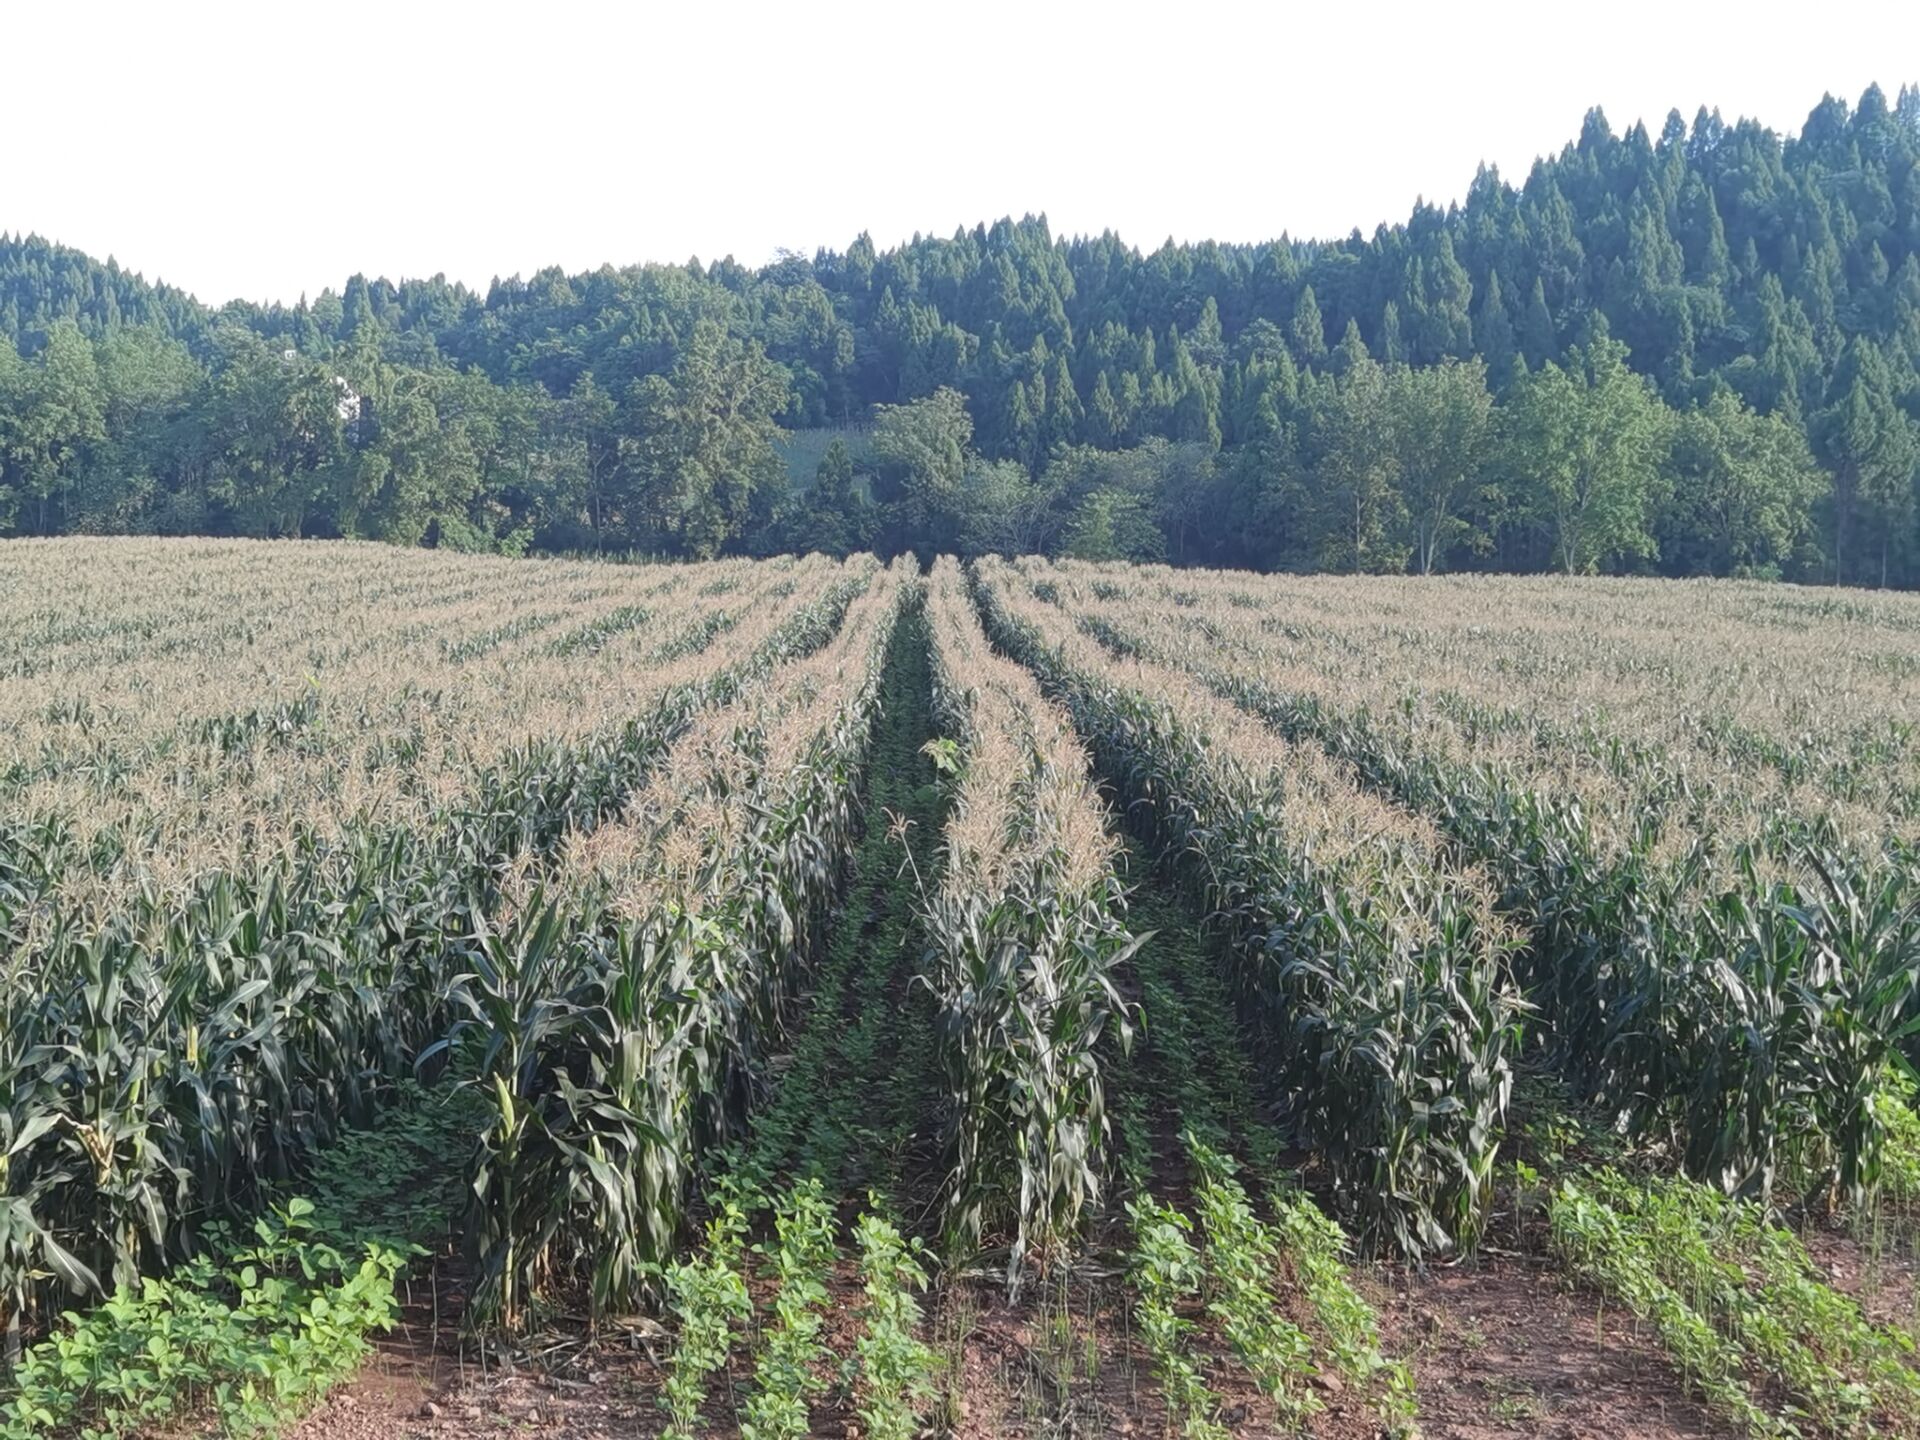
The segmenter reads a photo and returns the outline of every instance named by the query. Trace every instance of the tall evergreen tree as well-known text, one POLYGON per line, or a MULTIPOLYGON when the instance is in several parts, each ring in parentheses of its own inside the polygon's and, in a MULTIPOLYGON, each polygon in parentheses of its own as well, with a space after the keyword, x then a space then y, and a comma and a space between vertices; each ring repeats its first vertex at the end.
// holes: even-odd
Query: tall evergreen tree
POLYGON ((1834 478, 1834 582, 1843 583, 1853 562, 1851 542, 1861 510, 1865 507, 1879 523, 1879 583, 1885 584, 1894 527, 1911 502, 1917 451, 1913 423, 1897 404, 1888 370, 1879 348, 1869 340, 1852 340, 1830 387, 1827 407, 1815 418, 1814 433, 1834 478))
POLYGON ((1294 306, 1289 327, 1289 337, 1297 357, 1304 365, 1317 366, 1326 360, 1328 352, 1324 324, 1313 288, 1309 283, 1301 292, 1294 306))

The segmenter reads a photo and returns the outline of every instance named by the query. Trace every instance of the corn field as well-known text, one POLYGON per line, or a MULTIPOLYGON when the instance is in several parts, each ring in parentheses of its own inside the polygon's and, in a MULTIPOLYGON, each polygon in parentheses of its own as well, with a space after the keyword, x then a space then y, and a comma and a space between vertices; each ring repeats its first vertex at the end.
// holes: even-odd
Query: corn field
MULTIPOLYGON (((301 1187, 348 1187, 370 1215, 406 1209, 349 1171, 393 1136, 415 1136, 404 1183, 457 1196, 461 1334, 487 1354, 567 1327, 674 1326, 657 1402, 671 1433, 807 1434, 837 1404, 875 1433, 926 1434, 962 1410, 932 1340, 975 1323, 965 1285, 990 1278, 996 1307, 1054 1306, 1078 1284, 1120 1286, 1153 1422, 1231 1435, 1235 1384, 1296 1429, 1345 1384, 1373 1430, 1414 1434, 1416 1376, 1346 1272, 1357 1255, 1422 1266, 1518 1245, 1654 1327, 1686 1387, 1750 1430, 1771 1426, 1766 1396, 1733 1383, 1784 1295, 1800 1308, 1794 1382, 1823 1433, 1890 1419, 1920 1386, 1905 1349, 1841 1300, 1777 1222, 1912 1200, 1920 995, 1920 603, 1744 583, 1313 579, 1038 560, 733 559, 683 566, 483 558, 348 544, 69 540, 0 546, 0 1331, 23 1388, 0 1406, 6 1436, 102 1433, 103 1416, 191 1414, 205 1396, 149 1397, 61 1357, 134 1354, 117 1314, 165 1341, 169 1275, 257 1298, 255 1252, 300 1270, 301 1187), (854 1306, 867 1329, 835 1360, 834 1307, 854 1306), (1733 1293, 1761 1255, 1779 1272, 1733 1293), (1543 1086, 1568 1115, 1541 1129, 1543 1086)), ((420 1259, 336 1224, 322 1271, 350 1277, 355 1319, 326 1365, 218 1401, 259 1429, 349 1373, 420 1259)))
POLYGON ((436 561, 398 567, 378 548, 294 547, 285 567, 266 562, 274 547, 137 544, 122 548, 123 573, 90 572, 76 546, 24 546, 26 576, 9 571, 10 587, 30 593, 67 574, 104 580, 9 630, 7 807, 0 914, 8 945, 0 1067, 0 1175, 7 1202, 0 1238, 0 1305, 7 1330, 40 1328, 50 1313, 187 1253, 209 1221, 245 1216, 340 1128, 366 1122, 394 1084, 441 1057, 472 1005, 465 976, 480 968, 518 881, 572 839, 615 817, 698 718, 835 635, 852 599, 874 587, 871 564, 726 564, 662 572, 436 561), (635 625, 604 628, 624 602, 676 622, 723 606, 740 612, 721 643, 650 665, 635 625), (540 614, 540 625, 500 624, 514 610, 540 614), (599 644, 566 643, 598 626, 599 644))
POLYGON ((1433 587, 1027 563, 1020 579, 1050 597, 1049 619, 1107 655, 1177 671, 1289 742, 1341 763, 1369 793, 1434 827, 1452 856, 1483 873, 1497 913, 1526 937, 1511 969, 1531 1006, 1529 1042, 1625 1130, 1669 1146, 1686 1172, 1735 1195, 1766 1199, 1783 1179, 1797 1196, 1842 1192, 1860 1202, 1878 1187, 1888 1118, 1874 1096, 1888 1067, 1906 1065, 1920 976, 1920 866, 1914 847, 1920 768, 1920 618, 1909 602, 1750 585, 1448 581, 1433 587))

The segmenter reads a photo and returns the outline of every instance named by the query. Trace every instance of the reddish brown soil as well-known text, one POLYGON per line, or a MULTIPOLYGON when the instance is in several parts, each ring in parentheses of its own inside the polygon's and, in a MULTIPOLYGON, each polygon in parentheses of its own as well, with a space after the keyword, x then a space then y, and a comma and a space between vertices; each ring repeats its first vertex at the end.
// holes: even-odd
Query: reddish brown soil
POLYGON ((1899 1221, 1862 1235, 1837 1226, 1804 1230, 1801 1237, 1809 1253, 1833 1287, 1857 1300, 1866 1316, 1876 1324, 1903 1330, 1920 1342, 1920 1287, 1915 1283, 1920 1273, 1920 1231, 1911 1220, 1899 1221))
POLYGON ((1521 1257, 1489 1257, 1469 1266, 1430 1269, 1424 1276, 1378 1270, 1372 1284, 1388 1352, 1409 1357, 1415 1373, 1422 1434, 1429 1440, 1477 1440, 1518 1434, 1564 1440, 1721 1436, 1729 1432, 1690 1398, 1651 1338, 1636 1331, 1630 1317, 1586 1295, 1571 1294, 1547 1266, 1521 1257))

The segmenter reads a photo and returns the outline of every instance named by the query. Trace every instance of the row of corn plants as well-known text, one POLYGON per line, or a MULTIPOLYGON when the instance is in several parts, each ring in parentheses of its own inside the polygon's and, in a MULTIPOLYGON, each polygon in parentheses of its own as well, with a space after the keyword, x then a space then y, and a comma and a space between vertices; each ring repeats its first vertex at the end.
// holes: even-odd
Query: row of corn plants
POLYGON ((897 565, 855 599, 831 642, 699 716, 617 821, 575 840, 546 882, 510 897, 477 924, 463 970, 451 980, 451 1003, 460 1014, 443 1043, 491 1106, 474 1165, 470 1234, 478 1262, 469 1315, 513 1330, 582 1289, 594 1314, 633 1306, 649 1293, 674 1252, 698 1156, 737 1133, 772 1047, 783 1040, 851 849, 886 657, 897 621, 919 584, 897 565))
POLYGON ((1231 710, 1170 669, 1117 667, 1005 564, 982 561, 974 590, 995 644, 1030 667, 1070 711, 1101 767, 1225 932, 1243 999, 1270 1041, 1272 1075, 1284 1089, 1297 1133, 1328 1164, 1338 1201, 1369 1242, 1389 1242, 1411 1257, 1475 1245, 1485 1225, 1521 1007, 1505 972, 1512 938, 1471 876, 1448 869, 1430 848, 1373 828, 1400 823, 1392 816, 1363 817, 1343 854, 1332 853, 1329 806, 1358 803, 1337 774, 1313 790, 1289 791, 1306 758, 1262 742, 1236 745, 1231 710))
POLYGON ((448 996, 518 863, 611 816, 702 712, 828 642, 873 574, 871 562, 851 567, 824 590, 795 596, 786 616, 743 656, 723 656, 698 679, 666 690, 648 712, 572 744, 533 741, 487 763, 428 826, 353 824, 337 842, 311 839, 285 858, 197 879, 183 893, 147 893, 103 916, 39 917, 34 946, 11 956, 0 1047, 0 1331, 30 1334, 46 1326, 62 1296, 93 1296, 195 1253, 197 1233, 210 1221, 254 1214, 267 1187, 293 1179, 321 1141, 368 1120, 401 1078, 443 1063, 436 1047, 455 1018, 448 996))
MULTIPOLYGON (((1756 835, 1725 847, 1708 812, 1699 829, 1677 847, 1651 809, 1624 845, 1608 839, 1577 792, 1537 784, 1499 760, 1428 743, 1415 712, 1383 716, 1265 679, 1256 658, 1203 641, 1188 627, 1174 644, 1135 611, 1104 613, 1097 596, 1054 576, 1055 592, 1087 631, 1116 653, 1139 655, 1185 669, 1292 739, 1325 747, 1387 796, 1437 819, 1455 845, 1498 882, 1502 906, 1530 936, 1517 970, 1544 1023, 1537 1028, 1549 1057, 1585 1097, 1610 1106, 1630 1133, 1671 1144, 1687 1172, 1732 1193, 1765 1198, 1783 1173, 1809 1193, 1839 1191, 1864 1204, 1880 1182, 1890 1115, 1875 1094, 1920 1025, 1920 857, 1895 839, 1879 854, 1841 847, 1823 817, 1776 816, 1756 835)), ((1671 787, 1684 786, 1670 764, 1661 768, 1671 787)))
POLYGON ((1046 1259, 1071 1238, 1085 1209, 1100 1193, 1108 1126, 1099 1053, 1110 1029, 1127 1044, 1126 1008, 1115 987, 1115 972, 1136 946, 1124 922, 1124 890, 1112 867, 1117 848, 1068 717, 1044 698, 1030 673, 991 652, 956 562, 943 557, 933 569, 928 599, 935 713, 954 775, 954 801, 944 835, 939 885, 927 898, 924 915, 949 1093, 951 1170, 946 1188, 950 1237, 956 1250, 972 1250, 1001 1226, 1013 1230, 1007 1279, 1016 1286, 1030 1254, 1046 1259))
POLYGON ((1759 1208, 1685 1179, 1647 1179, 1603 1169, 1560 1181, 1547 1204, 1554 1250, 1571 1274, 1622 1305, 1650 1327, 1686 1379, 1717 1412, 1750 1433, 1765 1436, 1920 1433, 1920 1372, 1910 1334, 1869 1322, 1854 1299, 1831 1289, 1796 1235, 1769 1222, 1759 1208))

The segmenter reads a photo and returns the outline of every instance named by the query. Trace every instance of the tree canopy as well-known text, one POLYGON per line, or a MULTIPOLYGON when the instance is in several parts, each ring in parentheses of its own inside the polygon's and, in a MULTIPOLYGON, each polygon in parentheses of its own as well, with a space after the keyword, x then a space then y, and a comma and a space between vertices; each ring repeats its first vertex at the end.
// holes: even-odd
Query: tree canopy
POLYGON ((1002 220, 881 250, 870 239, 749 269, 730 259, 512 277, 478 292, 443 280, 367 279, 292 305, 208 305, 36 237, 0 236, 0 534, 125 531, 368 536, 404 543, 703 555, 801 546, 1116 552, 1264 568, 1573 570, 1773 574, 1808 580, 1920 585, 1920 88, 1873 89, 1855 107, 1827 97, 1791 138, 1711 111, 1617 134, 1599 112, 1518 185, 1483 167, 1462 202, 1340 240, 1130 247, 1113 235, 1056 237, 1043 217, 1002 220))

